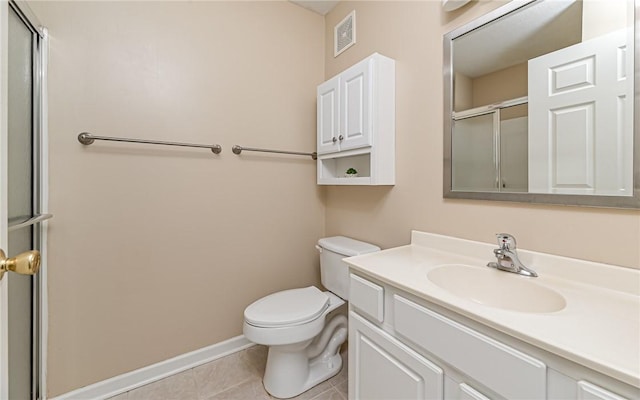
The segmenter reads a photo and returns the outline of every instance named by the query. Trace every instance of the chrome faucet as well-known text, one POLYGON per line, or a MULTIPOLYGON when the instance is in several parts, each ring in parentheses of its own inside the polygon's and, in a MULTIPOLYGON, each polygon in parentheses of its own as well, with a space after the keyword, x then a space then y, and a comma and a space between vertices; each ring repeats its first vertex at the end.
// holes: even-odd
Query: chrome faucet
POLYGON ((538 276, 536 272, 524 266, 518 257, 516 250, 516 240, 512 235, 505 233, 496 234, 498 242, 499 248, 493 250, 498 262, 489 262, 487 266, 501 270, 518 274, 530 277, 536 277, 538 276))

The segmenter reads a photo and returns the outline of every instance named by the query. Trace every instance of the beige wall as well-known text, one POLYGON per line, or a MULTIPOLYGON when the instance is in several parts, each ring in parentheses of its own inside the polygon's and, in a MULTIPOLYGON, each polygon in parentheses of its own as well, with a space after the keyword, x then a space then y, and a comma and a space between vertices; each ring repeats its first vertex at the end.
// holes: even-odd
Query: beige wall
POLYGON ((600 1, 583 1, 582 40, 584 41, 595 38, 610 32, 630 26, 633 22, 632 16, 634 12, 633 3, 627 0, 611 0, 606 2, 600 1))
POLYGON ((497 231, 512 232, 524 248, 640 268, 640 212, 442 199, 442 34, 500 4, 481 0, 448 15, 440 11, 440 1, 344 2, 324 18, 286 2, 41 2, 31 6, 51 33, 50 87, 50 209, 56 216, 50 223, 49 264, 49 397, 230 338, 241 333, 242 310, 254 299, 280 289, 318 283, 318 259, 313 244, 323 234, 343 234, 389 247, 408 243, 411 228, 490 242, 497 231), (232 144, 304 150, 315 148, 315 85, 375 51, 397 59, 397 184, 392 187, 316 187, 314 163, 302 158, 252 154, 232 155, 232 144), (85 129, 96 134, 223 144, 225 150, 219 157, 203 151, 100 142, 85 148, 76 141, 76 135, 85 129), (357 44, 335 59, 332 55, 333 26, 355 7, 357 11, 357 44))
POLYGON ((442 35, 468 21, 498 6, 499 2, 475 1, 453 13, 444 13, 438 1, 408 1, 366 2, 342 2, 326 17, 325 40, 332 44, 333 27, 351 10, 356 9, 357 43, 335 59, 330 48, 325 48, 325 77, 330 77, 375 51, 396 59, 396 185, 392 187, 327 187, 326 210, 326 234, 339 233, 375 243, 385 248, 410 243, 410 229, 415 229, 493 243, 495 232, 510 232, 516 236, 520 247, 543 252, 640 268, 640 211, 631 211, 460 200, 442 199, 443 106, 442 95, 442 35))
POLYGON ((453 105, 454 111, 462 111, 467 110, 473 108, 473 80, 465 75, 460 73, 456 72, 454 76, 454 86, 453 90, 454 92, 453 105))
POLYGON ((478 107, 486 106, 495 103, 510 100, 521 97, 527 96, 528 88, 528 67, 527 63, 521 63, 490 73, 472 79, 460 73, 455 73, 454 88, 454 111, 462 111, 478 107))
POLYGON ((31 5, 50 33, 50 211, 56 216, 49 224, 49 334, 48 395, 53 396, 234 337, 242 333, 243 308, 256 299, 276 290, 319 283, 318 258, 314 244, 323 233, 324 210, 320 191, 315 184, 315 164, 310 158, 244 153, 239 157, 231 153, 232 144, 309 151, 315 148, 315 88, 323 79, 324 18, 287 2, 45 2, 31 5), (77 142, 76 135, 84 130, 100 135, 205 143, 221 143, 225 149, 219 157, 207 151, 100 142, 86 148, 77 142))
POLYGON ((473 107, 477 107, 489 105, 493 103, 500 102, 526 96, 528 91, 528 66, 526 62, 496 71, 476 78, 472 80, 473 107))

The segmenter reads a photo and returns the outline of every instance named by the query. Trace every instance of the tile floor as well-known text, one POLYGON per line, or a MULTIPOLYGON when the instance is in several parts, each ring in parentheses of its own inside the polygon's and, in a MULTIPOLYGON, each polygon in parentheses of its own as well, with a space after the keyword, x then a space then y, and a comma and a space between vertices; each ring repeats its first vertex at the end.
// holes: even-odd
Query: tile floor
MULTIPOLYGON (((262 378, 266 362, 267 350, 265 346, 256 345, 247 349, 169 377, 111 398, 110 400, 264 400, 274 399, 265 390, 262 384, 262 378)), ((346 349, 341 352, 343 359, 343 368, 337 375, 293 399, 299 400, 347 400, 348 380, 347 354, 346 349)))

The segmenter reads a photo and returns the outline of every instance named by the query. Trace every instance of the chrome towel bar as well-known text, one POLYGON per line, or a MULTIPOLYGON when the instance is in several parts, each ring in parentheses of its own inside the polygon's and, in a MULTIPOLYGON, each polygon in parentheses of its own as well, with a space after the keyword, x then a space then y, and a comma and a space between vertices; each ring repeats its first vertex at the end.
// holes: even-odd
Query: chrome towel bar
POLYGON ((128 138, 124 138, 100 136, 93 135, 87 132, 83 132, 78 135, 78 141, 84 145, 90 145, 96 140, 114 141, 121 142, 126 142, 148 144, 175 146, 199 148, 209 148, 213 153, 218 154, 222 152, 222 147, 218 144, 209 145, 207 144, 199 144, 175 142, 164 141, 148 140, 128 138))
POLYGON ((317 158, 317 153, 315 152, 310 153, 304 152, 285 151, 279 150, 264 149, 258 148, 253 148, 245 147, 238 145, 234 145, 232 148, 232 152, 235 154, 240 155, 242 151, 265 152, 269 153, 288 154, 296 155, 309 156, 314 160, 318 159, 317 158))

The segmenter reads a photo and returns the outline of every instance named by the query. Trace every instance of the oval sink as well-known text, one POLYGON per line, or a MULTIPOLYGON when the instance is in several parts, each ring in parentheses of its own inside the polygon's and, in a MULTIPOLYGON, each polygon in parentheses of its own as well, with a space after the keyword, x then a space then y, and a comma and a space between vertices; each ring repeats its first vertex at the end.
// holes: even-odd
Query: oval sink
POLYGON ((562 310, 566 305, 565 298, 556 291, 539 285, 532 281, 537 278, 528 278, 507 272, 485 267, 485 268, 459 264, 448 264, 437 267, 426 274, 431 282, 455 295, 484 305, 513 311, 533 313, 548 313, 562 310))

